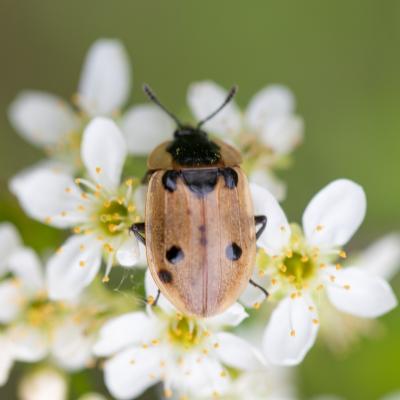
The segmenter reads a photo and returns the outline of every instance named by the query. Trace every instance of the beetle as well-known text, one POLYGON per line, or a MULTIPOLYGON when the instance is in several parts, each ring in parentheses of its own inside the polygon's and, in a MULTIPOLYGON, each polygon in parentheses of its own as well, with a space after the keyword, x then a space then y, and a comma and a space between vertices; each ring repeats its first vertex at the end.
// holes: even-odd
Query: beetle
POLYGON ((130 229, 145 246, 150 272, 159 289, 154 304, 156 304, 161 292, 177 309, 186 315, 208 317, 223 312, 236 301, 249 282, 261 290, 268 296, 268 292, 251 279, 256 257, 256 240, 264 231, 267 221, 266 216, 254 216, 251 197, 246 176, 240 167, 242 160, 240 153, 233 147, 223 141, 210 138, 201 127, 226 106, 235 95, 237 88, 233 87, 220 107, 195 126, 184 125, 165 108, 148 86, 144 85, 143 89, 150 99, 178 123, 173 140, 162 143, 153 150, 148 158, 147 191, 144 222, 133 224, 130 229))

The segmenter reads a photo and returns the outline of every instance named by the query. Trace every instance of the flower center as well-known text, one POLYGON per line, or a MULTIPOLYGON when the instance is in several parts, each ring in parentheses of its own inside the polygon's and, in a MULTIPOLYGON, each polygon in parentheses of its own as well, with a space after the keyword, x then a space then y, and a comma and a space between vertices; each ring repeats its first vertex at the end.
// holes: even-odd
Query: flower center
POLYGON ((193 319, 179 315, 176 319, 172 320, 168 328, 168 335, 169 339, 173 344, 177 345, 186 349, 199 345, 208 334, 208 332, 203 328, 193 319))
POLYGON ((61 312, 63 308, 61 303, 56 302, 52 302, 45 296, 40 295, 35 299, 28 304, 26 311, 26 318, 29 325, 41 327, 46 324, 50 322, 54 322, 54 318, 61 312))
POLYGON ((129 214, 128 207, 124 203, 114 200, 104 202, 101 209, 99 213, 99 220, 101 229, 108 235, 115 235, 119 234, 121 229, 126 227, 127 218, 129 214))
POLYGON ((286 256, 283 260, 282 264, 279 268, 279 272, 282 276, 286 277, 289 281, 295 284, 302 284, 306 280, 313 276, 316 268, 315 263, 311 260, 309 256, 301 254, 297 252, 293 252, 293 253, 286 256))

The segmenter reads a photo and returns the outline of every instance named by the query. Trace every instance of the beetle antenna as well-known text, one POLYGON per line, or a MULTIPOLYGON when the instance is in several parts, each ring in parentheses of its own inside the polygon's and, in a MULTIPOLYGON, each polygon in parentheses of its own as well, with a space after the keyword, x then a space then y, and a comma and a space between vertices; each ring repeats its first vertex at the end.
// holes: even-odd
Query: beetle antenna
POLYGON ((211 119, 223 109, 233 98, 236 94, 238 90, 238 86, 234 85, 230 90, 224 102, 212 113, 207 117, 199 122, 198 123, 196 129, 200 129, 202 125, 211 119))
POLYGON ((157 105, 167 114, 175 121, 179 128, 182 128, 183 126, 179 119, 172 113, 160 102, 155 94, 152 90, 147 84, 143 84, 143 89, 148 98, 157 105))

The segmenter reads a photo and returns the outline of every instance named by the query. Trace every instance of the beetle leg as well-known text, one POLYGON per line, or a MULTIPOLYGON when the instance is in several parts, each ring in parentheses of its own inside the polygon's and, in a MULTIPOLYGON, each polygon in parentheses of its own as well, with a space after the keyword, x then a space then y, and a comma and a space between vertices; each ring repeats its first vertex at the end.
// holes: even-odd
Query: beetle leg
POLYGON ((256 239, 260 239, 259 238, 264 231, 266 227, 267 221, 267 217, 264 215, 254 216, 255 225, 257 225, 261 224, 261 226, 256 232, 256 239))
POLYGON ((159 288, 157 291, 157 294, 155 298, 152 297, 154 296, 149 296, 147 300, 147 303, 153 307, 155 307, 157 304, 159 300, 161 292, 159 288))
POLYGON ((139 240, 144 246, 146 243, 144 235, 145 229, 145 225, 142 221, 142 223, 134 223, 129 229, 130 232, 134 232, 133 233, 138 241, 139 240))
POLYGON ((250 278, 249 282, 251 285, 257 288, 262 291, 266 298, 270 297, 269 296, 269 294, 267 290, 266 290, 260 285, 255 282, 251 279, 250 278))

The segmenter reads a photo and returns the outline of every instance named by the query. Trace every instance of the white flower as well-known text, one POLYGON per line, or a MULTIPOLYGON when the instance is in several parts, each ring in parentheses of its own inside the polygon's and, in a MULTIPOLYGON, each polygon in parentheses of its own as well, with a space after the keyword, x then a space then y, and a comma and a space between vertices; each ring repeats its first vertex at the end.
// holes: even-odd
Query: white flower
POLYGON ((74 100, 77 111, 65 101, 58 96, 44 92, 31 90, 20 93, 10 106, 9 113, 10 120, 16 131, 32 144, 44 149, 57 160, 65 162, 79 168, 80 167, 79 148, 82 132, 87 122, 95 116, 106 116, 115 118, 121 125, 126 136, 129 151, 133 154, 145 154, 156 144, 169 137, 173 131, 173 124, 169 117, 156 107, 152 105, 141 105, 130 108, 121 118, 120 111, 125 104, 129 96, 131 85, 130 65, 127 54, 123 46, 118 40, 108 39, 100 39, 95 42, 89 50, 84 63, 77 93, 74 100))
POLYGON ((72 299, 81 292, 83 288, 90 284, 99 270, 103 253, 106 259, 106 281, 112 265, 117 263, 127 267, 132 266, 141 260, 138 243, 134 236, 129 234, 129 228, 138 216, 135 204, 135 188, 138 182, 129 179, 120 184, 123 165, 127 154, 126 144, 120 131, 113 121, 102 117, 96 117, 85 130, 82 141, 81 155, 90 180, 77 178, 74 182, 73 177, 67 173, 46 168, 37 168, 21 177, 14 178, 11 183, 11 190, 18 198, 22 206, 28 215, 40 221, 59 228, 73 228, 74 233, 48 262, 48 282, 49 294, 52 299, 72 299))
POLYGON ((67 383, 64 377, 54 369, 47 368, 45 369, 41 369, 28 375, 23 378, 19 385, 19 398, 22 400, 67 400, 67 383))
MULTIPOLYGON (((324 297, 321 297, 320 306, 322 310, 321 315, 321 335, 325 342, 333 352, 346 352, 363 336, 372 336, 378 334, 381 330, 381 326, 377 321, 353 316, 338 310, 324 297)), ((345 261, 343 266, 350 265, 357 265, 365 271, 382 278, 386 280, 390 280, 400 268, 400 235, 397 233, 392 233, 384 236, 359 253, 345 261)))
MULTIPOLYGON (((94 345, 94 351, 97 356, 111 357, 104 364, 105 383, 113 396, 119 399, 129 399, 138 396, 149 387, 160 381, 164 384, 165 397, 170 397, 175 389, 184 396, 195 395, 211 396, 224 393, 228 388, 230 379, 225 365, 239 369, 248 370, 260 368, 261 359, 258 353, 246 342, 233 334, 221 331, 223 327, 235 327, 247 316, 242 306, 236 304, 219 316, 201 320, 182 315, 175 310, 165 298, 161 297, 155 310, 148 308, 147 312, 135 312, 122 315, 107 322, 100 331, 98 342, 94 345)), ((157 293, 157 289, 148 272, 146 279, 146 293, 152 297, 157 293)))
MULTIPOLYGON (((6 382, 14 361, 36 362, 49 356, 61 367, 67 370, 76 370, 81 368, 91 360, 91 348, 94 337, 87 334, 87 330, 92 320, 93 311, 89 312, 80 303, 70 304, 49 301, 46 292, 45 278, 40 260, 32 249, 20 245, 10 254, 9 249, 5 249, 8 257, 6 268, 7 275, 0 281, 0 347, 0 386, 6 382), (84 320, 77 320, 78 310, 80 315, 85 316, 84 320)), ((0 259, 4 253, 4 249, 0 249, 0 259)), ((12 225, 7 225, 10 229, 12 225)))
MULTIPOLYGON (((364 217, 366 209, 366 201, 363 189, 352 181, 341 179, 329 184, 313 197, 303 215, 303 231, 299 226, 289 224, 283 211, 272 195, 263 188, 253 185, 252 189, 256 215, 266 215, 268 219, 267 227, 257 243, 264 251, 258 258, 259 274, 264 275, 272 299, 280 301, 273 313, 264 333, 263 347, 266 357, 272 364, 289 365, 299 364, 313 344, 318 331, 319 324, 318 307, 321 297, 326 295, 332 305, 342 312, 365 318, 375 318, 387 312, 396 306, 397 302, 394 294, 385 280, 362 269, 362 266, 353 265, 345 268, 336 260, 347 256, 341 248, 348 242, 360 225, 364 217)), ((245 301, 259 302, 260 298, 253 297, 247 293, 245 301)))
MULTIPOLYGON (((286 87, 279 85, 270 85, 258 92, 250 102, 245 112, 241 113, 239 108, 233 100, 219 113, 204 125, 205 129, 215 134, 223 136, 225 140, 231 141, 239 147, 244 157, 244 167, 251 179, 258 183, 263 183, 281 201, 285 195, 285 188, 271 172, 274 167, 279 167, 286 163, 284 158, 295 149, 302 140, 303 136, 303 120, 295 114, 295 100, 293 95, 286 87)), ((193 113, 198 120, 202 120, 213 112, 226 99, 227 91, 210 80, 191 84, 188 93, 188 103, 193 113)))
MULTIPOLYGON (((53 368, 47 367, 35 371, 22 378, 18 388, 19 400, 66 400, 69 398, 68 393, 68 382, 66 376, 53 368)), ((97 393, 88 393, 78 398, 78 400, 106 400, 106 397, 97 393)))

